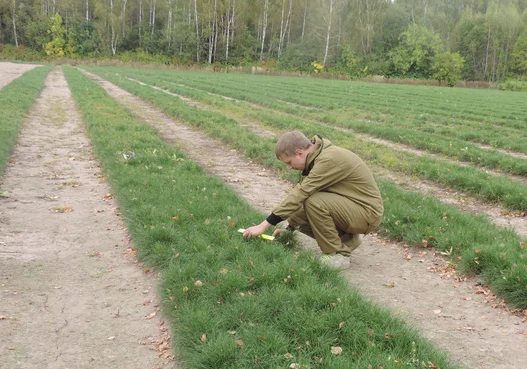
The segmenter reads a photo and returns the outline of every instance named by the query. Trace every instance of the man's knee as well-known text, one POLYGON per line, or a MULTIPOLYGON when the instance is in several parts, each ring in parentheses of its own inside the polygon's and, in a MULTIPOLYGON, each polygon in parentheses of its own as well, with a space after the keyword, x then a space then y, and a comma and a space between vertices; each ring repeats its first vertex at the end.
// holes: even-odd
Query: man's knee
POLYGON ((315 193, 306 199, 304 203, 304 208, 306 213, 308 213, 312 211, 313 210, 319 211, 320 209, 324 208, 323 203, 324 205, 323 196, 321 193, 315 193))

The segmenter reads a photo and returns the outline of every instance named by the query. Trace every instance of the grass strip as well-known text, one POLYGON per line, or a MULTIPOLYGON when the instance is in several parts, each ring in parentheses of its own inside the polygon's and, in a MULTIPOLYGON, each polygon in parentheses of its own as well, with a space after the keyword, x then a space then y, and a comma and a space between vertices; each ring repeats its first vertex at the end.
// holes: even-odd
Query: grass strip
POLYGON ((44 87, 44 80, 52 66, 44 66, 42 67, 37 67, 25 73, 0 90, 0 177, 3 175, 13 149, 17 141, 18 135, 21 130, 23 122, 27 114, 44 87))
POLYGON ((256 239, 247 242, 237 233, 237 228, 259 220, 261 216, 218 179, 207 175, 181 153, 166 144, 155 131, 109 97, 101 87, 70 67, 64 67, 65 75, 84 118, 97 155, 103 166, 142 259, 161 271, 164 311, 171 319, 181 358, 188 368, 289 368, 293 362, 301 367, 342 369, 352 367, 416 368, 427 367, 453 368, 445 356, 398 319, 363 299, 356 291, 349 288, 337 272, 324 267, 309 253, 291 250, 279 244, 256 239))
MULTIPOLYGON (((495 293, 517 307, 527 307, 527 268, 524 267, 526 254, 525 243, 513 232, 494 225, 485 218, 461 212, 454 207, 443 204, 436 199, 412 192, 405 191, 387 181, 379 181, 385 202, 385 215, 381 228, 384 236, 401 241, 414 246, 433 246, 451 256, 453 266, 468 274, 477 273, 489 284, 495 293)), ((198 127, 238 149, 247 156, 263 165, 272 162, 275 167, 282 168, 276 161, 273 148, 275 141, 257 136, 233 121, 213 112, 200 110, 187 105, 178 99, 164 93, 109 74, 108 77, 123 88, 158 106, 169 114, 186 121, 191 125, 198 127)), ((398 153, 399 158, 387 149, 382 150, 373 144, 361 142, 344 133, 335 134, 335 131, 328 127, 302 122, 293 123, 280 121, 276 124, 283 130, 298 129, 303 130, 307 135, 320 134, 343 146, 359 152, 369 161, 392 162, 392 167, 403 165, 406 153, 398 153)), ((467 186, 485 183, 493 185, 494 181, 503 180, 493 177, 485 178, 473 177, 475 169, 448 165, 429 158, 418 158, 420 165, 419 170, 427 171, 429 177, 439 177, 446 173, 455 176, 467 186)), ((480 190, 490 191, 489 196, 496 195, 495 188, 479 186, 480 190)), ((413 174, 416 168, 410 165, 407 169, 413 174)), ((524 197, 519 196, 520 201, 525 201, 524 197)))

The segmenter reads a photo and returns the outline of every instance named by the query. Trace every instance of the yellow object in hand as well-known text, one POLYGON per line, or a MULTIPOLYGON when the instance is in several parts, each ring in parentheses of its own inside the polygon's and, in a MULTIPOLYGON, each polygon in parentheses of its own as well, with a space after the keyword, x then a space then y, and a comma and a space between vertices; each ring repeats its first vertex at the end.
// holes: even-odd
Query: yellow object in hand
MULTIPOLYGON (((276 237, 265 234, 261 234, 257 237, 259 237, 265 240, 273 241, 275 238, 276 237)), ((245 229, 240 229, 242 228, 238 229, 238 232, 242 233, 245 232, 245 229)))

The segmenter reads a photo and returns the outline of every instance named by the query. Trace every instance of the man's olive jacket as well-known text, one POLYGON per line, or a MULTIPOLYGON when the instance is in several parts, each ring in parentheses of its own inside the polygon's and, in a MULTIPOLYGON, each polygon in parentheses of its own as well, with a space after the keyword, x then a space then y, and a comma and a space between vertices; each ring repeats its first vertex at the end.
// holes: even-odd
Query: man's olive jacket
POLYGON ((302 207, 306 199, 316 192, 326 192, 338 194, 360 205, 365 209, 367 216, 366 221, 372 225, 379 225, 384 211, 381 195, 373 176, 367 166, 357 155, 350 151, 334 145, 328 140, 316 135, 311 141, 315 146, 315 150, 307 156, 305 169, 301 174, 306 177, 291 190, 281 204, 275 207, 267 219, 270 224, 275 225, 286 219, 302 207))

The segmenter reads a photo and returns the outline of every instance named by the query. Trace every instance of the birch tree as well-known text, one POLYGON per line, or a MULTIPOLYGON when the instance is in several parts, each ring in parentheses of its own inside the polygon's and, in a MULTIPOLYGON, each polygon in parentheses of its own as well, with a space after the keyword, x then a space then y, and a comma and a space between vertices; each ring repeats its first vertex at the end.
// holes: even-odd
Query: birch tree
POLYGON ((263 17, 263 21, 262 28, 263 26, 262 33, 262 39, 260 53, 260 60, 262 60, 264 51, 266 35, 268 22, 268 18, 269 0, 265 0, 264 3, 263 17))
POLYGON ((290 22, 291 18, 292 6, 292 0, 289 0, 289 4, 287 16, 285 22, 285 26, 284 23, 284 17, 286 0, 283 0, 282 5, 281 21, 280 28, 279 40, 278 51, 278 59, 280 58, 281 54, 284 44, 284 39, 288 29, 290 22))
POLYGON ((194 17, 195 21, 196 39, 196 60, 199 64, 200 56, 200 47, 199 30, 198 15, 197 4, 197 0, 194 0, 194 17))
POLYGON ((323 61, 322 66, 326 66, 327 62, 329 47, 331 38, 331 34, 333 22, 334 14, 336 10, 337 6, 337 0, 324 0, 323 3, 327 10, 327 15, 325 19, 327 23, 327 30, 325 40, 325 44, 323 61))
POLYGON ((14 41, 16 46, 18 47, 18 38, 16 24, 16 15, 17 5, 16 0, 12 0, 11 17, 12 26, 13 32, 14 41))

